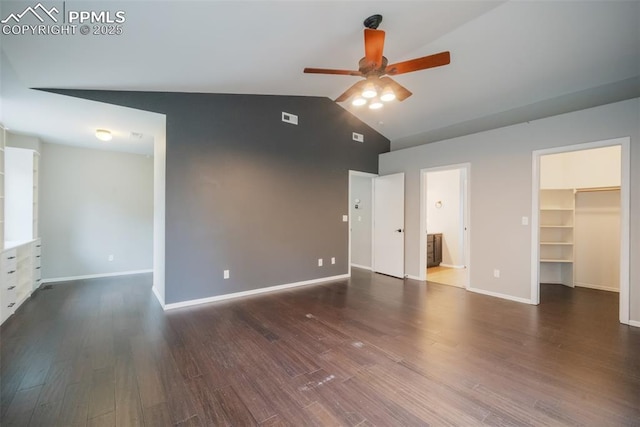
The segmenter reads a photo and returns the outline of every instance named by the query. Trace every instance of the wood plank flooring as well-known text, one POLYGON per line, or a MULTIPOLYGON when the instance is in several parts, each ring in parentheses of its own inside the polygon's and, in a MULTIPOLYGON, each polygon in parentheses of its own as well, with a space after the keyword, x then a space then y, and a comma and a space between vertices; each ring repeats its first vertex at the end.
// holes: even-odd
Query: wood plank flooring
POLYGON ((38 291, 1 329, 1 426, 103 426, 316 425, 320 426, 421 425, 547 425, 640 426, 640 330, 617 323, 617 295, 597 290, 542 286, 542 304, 538 307, 487 297, 449 286, 395 279, 354 268, 352 279, 164 312, 151 293, 151 277, 147 275, 80 281, 38 291))
POLYGON ((467 282, 467 272, 466 268, 455 268, 439 266, 434 267, 427 268, 427 280, 434 283, 443 284, 462 288, 466 288, 467 282))

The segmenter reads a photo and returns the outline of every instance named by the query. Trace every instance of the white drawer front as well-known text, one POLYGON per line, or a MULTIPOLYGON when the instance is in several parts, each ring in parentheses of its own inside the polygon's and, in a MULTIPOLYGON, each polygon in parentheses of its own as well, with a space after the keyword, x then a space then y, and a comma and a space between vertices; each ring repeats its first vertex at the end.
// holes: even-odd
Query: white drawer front
POLYGON ((12 269, 16 269, 17 263, 17 251, 14 249, 2 253, 2 258, 0 262, 2 271, 6 272, 12 269))

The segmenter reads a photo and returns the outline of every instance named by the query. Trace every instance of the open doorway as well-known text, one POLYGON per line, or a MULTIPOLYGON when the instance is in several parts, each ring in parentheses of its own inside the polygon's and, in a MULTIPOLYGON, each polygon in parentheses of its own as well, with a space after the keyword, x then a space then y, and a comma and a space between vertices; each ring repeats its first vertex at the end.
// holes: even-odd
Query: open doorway
POLYGON ((462 164, 421 170, 421 233, 420 237, 421 245, 420 257, 421 279, 433 282, 465 288, 469 288, 469 223, 468 180, 470 164, 462 164))
POLYGON ((619 292, 619 318, 622 323, 628 323, 629 317, 629 190, 629 145, 629 137, 590 143, 534 152, 533 227, 534 238, 533 259, 532 301, 537 304, 541 302, 541 289, 551 292, 549 286, 581 287, 610 292, 619 292))

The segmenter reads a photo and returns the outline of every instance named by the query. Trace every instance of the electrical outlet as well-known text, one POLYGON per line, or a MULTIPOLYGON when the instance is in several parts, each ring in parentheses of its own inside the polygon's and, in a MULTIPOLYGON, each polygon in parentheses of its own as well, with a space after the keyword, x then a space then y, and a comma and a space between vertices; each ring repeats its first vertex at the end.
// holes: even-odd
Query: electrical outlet
POLYGON ((493 274, 495 278, 500 278, 500 270, 498 269, 494 269, 493 274))
POLYGON ((344 222, 348 222, 348 215, 343 215, 342 217, 342 221, 344 222))
POLYGON ((332 257, 331 260, 331 264, 335 264, 336 262, 336 261, 335 257, 332 257))
POLYGON ((114 261, 114 255, 112 254, 111 253, 108 257, 108 261, 110 262, 114 261))
POLYGON ((229 279, 230 277, 230 271, 228 270, 224 270, 223 273, 223 278, 225 279, 229 279))
POLYGON ((529 218, 527 216, 523 216, 521 219, 521 223, 524 227, 525 226, 529 224, 529 218))
POLYGON ((318 266, 321 266, 319 267, 323 266, 323 259, 321 258, 319 259, 318 260, 318 266))

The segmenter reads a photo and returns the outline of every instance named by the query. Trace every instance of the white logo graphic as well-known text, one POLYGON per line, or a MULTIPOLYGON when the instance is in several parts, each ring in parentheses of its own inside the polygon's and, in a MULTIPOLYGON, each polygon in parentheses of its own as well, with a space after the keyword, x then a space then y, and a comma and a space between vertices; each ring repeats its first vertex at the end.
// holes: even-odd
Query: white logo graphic
POLYGON ((34 16, 43 24, 44 20, 38 12, 46 14, 50 19, 57 23, 57 18, 52 13, 58 14, 59 12, 57 8, 53 7, 48 11, 40 2, 34 7, 28 6, 22 13, 16 14, 12 13, 6 18, 0 22, 3 24, 9 23, 8 22, 13 19, 15 23, 19 23, 22 18, 29 13, 30 13, 34 16))

